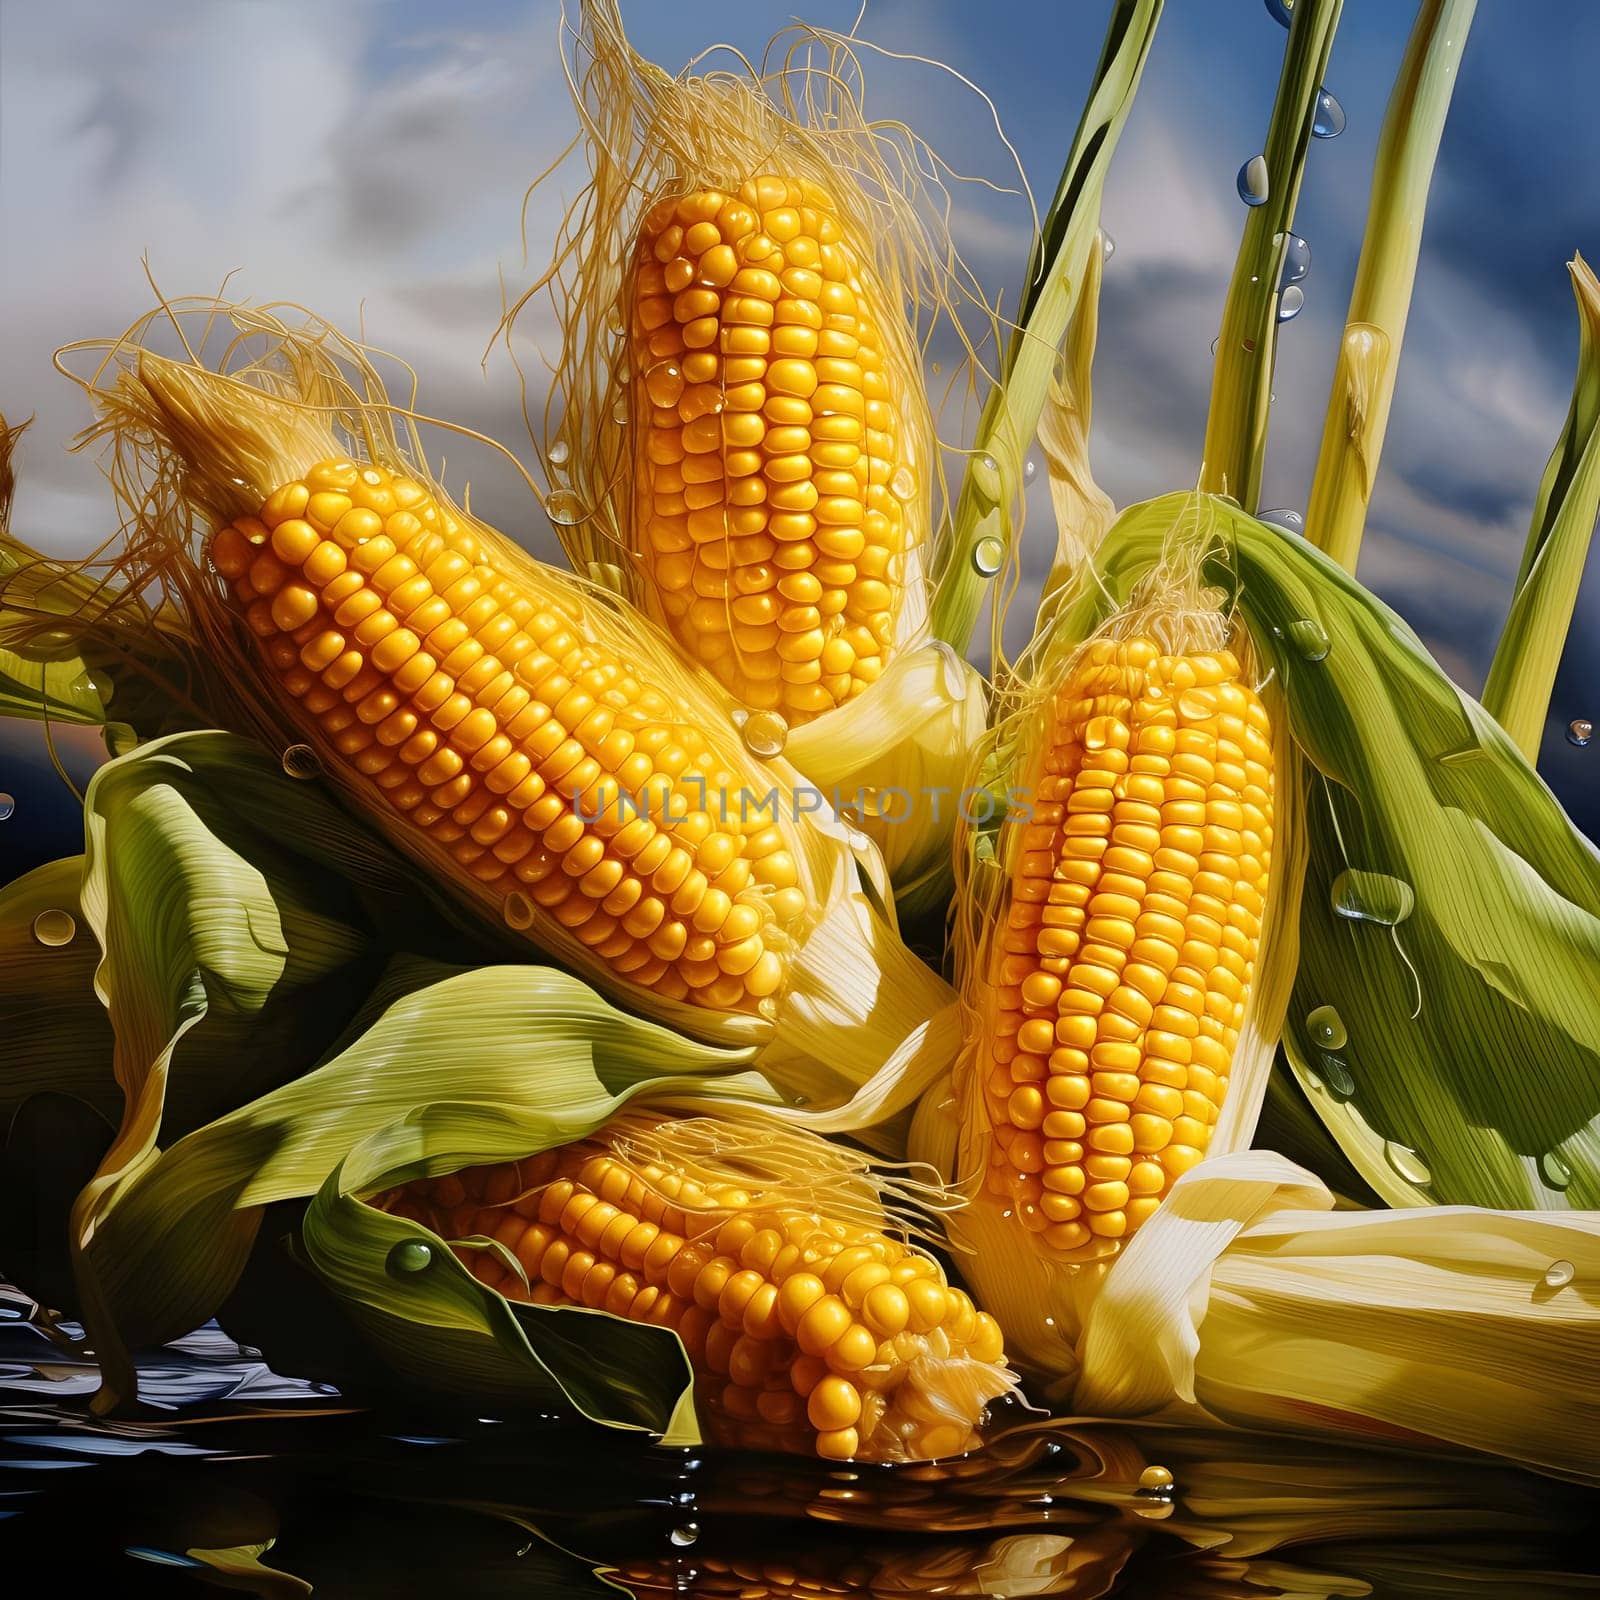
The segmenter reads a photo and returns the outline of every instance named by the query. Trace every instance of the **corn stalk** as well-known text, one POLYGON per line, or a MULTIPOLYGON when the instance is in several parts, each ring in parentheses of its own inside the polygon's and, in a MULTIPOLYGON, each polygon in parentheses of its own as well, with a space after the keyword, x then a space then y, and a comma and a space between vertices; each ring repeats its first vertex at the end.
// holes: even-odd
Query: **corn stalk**
POLYGON ((1232 495, 1248 512, 1256 509, 1268 426, 1281 276, 1321 89, 1343 0, 1301 0, 1295 5, 1264 152, 1270 187, 1265 202, 1248 210, 1217 344, 1201 481, 1204 491, 1232 495))
POLYGON ((1096 247, 1099 213, 1106 172, 1135 95, 1163 7, 1163 0, 1117 0, 1088 99, 1053 201, 1031 253, 1016 329, 1006 349, 999 377, 985 404, 955 512, 947 561, 939 578, 932 616, 933 634, 965 652, 993 574, 978 568, 974 558, 980 542, 995 538, 1009 550, 1014 530, 1013 509, 1021 490, 1023 460, 1046 402, 1064 337, 1084 285, 1090 251, 1096 247))
POLYGON ((1510 610, 1488 677, 1482 701, 1531 763, 1536 761, 1554 681, 1571 621, 1600 501, 1600 282, 1580 254, 1569 264, 1580 318, 1580 351, 1573 395, 1566 422, 1542 480, 1510 610))
POLYGON ((1354 572, 1384 438, 1418 258, 1428 188, 1476 0, 1423 0, 1388 108, 1376 158, 1366 230, 1333 385, 1306 520, 1306 536, 1347 570, 1354 572))

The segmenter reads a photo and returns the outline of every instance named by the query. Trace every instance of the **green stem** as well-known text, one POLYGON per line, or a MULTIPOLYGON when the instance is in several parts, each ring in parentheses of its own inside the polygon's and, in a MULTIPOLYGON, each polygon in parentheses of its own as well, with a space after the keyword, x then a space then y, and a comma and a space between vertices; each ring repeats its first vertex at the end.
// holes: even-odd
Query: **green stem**
POLYGON ((974 558, 980 542, 992 539, 1009 549, 1013 530, 1013 507, 1021 490, 1023 457, 1034 434, 1095 242, 1106 171, 1135 96, 1164 0, 1116 0, 1094 82, 1055 196, 1032 250, 1016 330, 1008 344, 998 381, 986 401, 956 507, 947 558, 938 579, 932 614, 932 634, 965 652, 993 575, 980 570, 974 558))
POLYGON ((1268 173, 1267 200, 1248 209, 1218 339, 1200 487, 1207 492, 1232 495, 1247 512, 1256 509, 1268 426, 1281 275, 1317 108, 1343 0, 1297 0, 1263 153, 1268 173))
POLYGON ((1600 503, 1600 283, 1580 255, 1570 265, 1580 321, 1580 350, 1573 395, 1563 432, 1548 463, 1537 500, 1509 614, 1488 675, 1482 702, 1532 763, 1536 762, 1553 686, 1570 625, 1600 503))
POLYGON ((1417 264, 1428 189, 1476 0, 1423 0, 1387 110, 1375 164, 1367 224, 1306 518, 1307 537, 1348 570, 1354 572, 1384 437, 1417 264))

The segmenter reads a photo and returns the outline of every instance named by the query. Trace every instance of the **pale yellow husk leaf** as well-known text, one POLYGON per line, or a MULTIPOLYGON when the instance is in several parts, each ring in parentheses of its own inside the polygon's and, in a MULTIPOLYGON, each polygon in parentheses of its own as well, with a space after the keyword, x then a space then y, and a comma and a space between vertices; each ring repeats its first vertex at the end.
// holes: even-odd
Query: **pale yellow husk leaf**
POLYGON ((1122 1253, 1088 1309, 1076 1349, 1079 1368, 1073 1403, 1091 1413, 1206 1421, 1482 1451, 1573 1478, 1600 1482, 1600 1394, 1593 1377, 1600 1343, 1600 1215, 1582 1212, 1499 1212, 1463 1207, 1336 1212, 1332 1195, 1316 1177, 1273 1152, 1257 1150, 1209 1158, 1181 1179, 1155 1216, 1122 1253))

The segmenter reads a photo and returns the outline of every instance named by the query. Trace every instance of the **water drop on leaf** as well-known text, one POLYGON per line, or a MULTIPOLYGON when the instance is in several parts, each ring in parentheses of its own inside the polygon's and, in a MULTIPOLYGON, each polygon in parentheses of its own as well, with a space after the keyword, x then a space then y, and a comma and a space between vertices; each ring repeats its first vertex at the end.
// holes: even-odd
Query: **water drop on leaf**
POLYGON ((612 402, 611 413, 612 421, 619 426, 626 426, 630 419, 630 408, 629 399, 626 393, 619 393, 612 402))
POLYGON ((1575 1266, 1570 1260, 1561 1259, 1552 1262, 1543 1275, 1543 1282, 1547 1287, 1554 1288, 1564 1287, 1572 1282, 1576 1274, 1575 1266))
POLYGON ((986 536, 978 541, 973 550, 972 559, 974 568, 980 575, 991 577, 998 573, 1004 561, 1005 547, 999 538, 992 536, 986 536))
POLYGON ((1116 251, 1116 244, 1114 239, 1109 233, 1102 230, 1102 260, 1109 261, 1116 251))
POLYGON ((915 496, 916 484, 915 476, 905 464, 897 467, 891 478, 889 487, 892 495, 903 503, 908 502, 915 496))
POLYGON ((15 812, 15 804, 14 797, 8 793, 0 792, 0 822, 10 820, 15 812))
POLYGON ((387 1258, 387 1264, 391 1272, 402 1273, 415 1273, 425 1270, 432 1261, 432 1248, 424 1241, 415 1239, 401 1241, 391 1249, 387 1258))
POLYGON ((1291 16, 1294 0, 1265 0, 1266 9, 1274 21, 1287 29, 1291 24, 1291 16))
POLYGON ((1344 131, 1346 124, 1345 110, 1335 96, 1324 87, 1318 93, 1313 119, 1312 132, 1314 137, 1322 139, 1334 138, 1344 131))
POLYGON ((1554 1151, 1547 1151, 1539 1158, 1539 1168, 1542 1181, 1548 1187, 1557 1191, 1565 1191, 1572 1181, 1572 1172, 1570 1167, 1560 1155, 1554 1151))
POLYGON ((1287 633, 1289 638, 1303 658, 1309 661, 1321 661, 1327 657, 1331 647, 1328 634, 1319 622, 1307 618, 1290 623, 1287 633))
POLYGON ((1277 321, 1283 323, 1290 321, 1299 315, 1305 304, 1304 291, 1297 285, 1290 284, 1281 291, 1278 304, 1277 321))
POLYGON ((520 931, 525 930, 532 925, 535 915, 533 904, 523 892, 514 890, 507 895, 502 907, 503 919, 510 928, 520 931))
POLYGON ((321 763, 315 751, 308 744, 298 743, 285 748, 281 760, 282 769, 288 777, 301 781, 313 781, 322 775, 321 763))
POLYGON ((1258 513, 1258 520, 1293 534, 1303 536, 1304 532, 1304 519, 1301 513, 1289 508, 1279 508, 1258 513))
POLYGON ((1334 882, 1331 892, 1332 907, 1336 914, 1349 920, 1370 922, 1392 927, 1406 920, 1415 907, 1415 894, 1411 885, 1403 880, 1383 873, 1350 869, 1340 873, 1334 882))
POLYGON ((1392 1169, 1406 1181, 1418 1186, 1424 1186, 1432 1183, 1431 1173, 1418 1151, 1390 1139, 1383 1144, 1385 1157, 1392 1169))
POLYGON ((1284 286, 1297 283, 1305 279, 1311 268, 1311 248, 1305 239, 1292 233, 1287 236, 1281 281, 1284 286))
POLYGON ((1038 462, 1033 456, 1029 456, 1024 462, 1023 473, 1024 484, 1033 482, 1038 473, 1038 462))
POLYGON ((1269 176, 1265 156, 1259 154, 1250 158, 1239 170, 1236 181, 1236 187, 1239 197, 1246 205, 1256 206, 1264 203, 1269 196, 1269 176))
POLYGON ((1312 1010, 1305 1019, 1305 1025, 1313 1043, 1324 1050, 1340 1050, 1348 1043, 1347 1031, 1337 1010, 1332 1005, 1323 1005, 1312 1010))
POLYGON ((546 512, 552 523, 563 526, 575 524, 580 518, 581 509, 577 496, 572 492, 564 489, 553 491, 546 499, 546 512))
POLYGON ((1174 1484, 1174 1477, 1170 1470, 1163 1465, 1153 1464, 1144 1469, 1137 1484, 1140 1490, 1157 1492, 1170 1490, 1174 1484))
POLYGON ((1578 748, 1587 748, 1592 741, 1594 730, 1592 721, 1585 719, 1576 719, 1569 723, 1566 732, 1566 737, 1569 743, 1578 748))
POLYGON ((549 446, 548 457, 551 464, 558 466, 563 465, 570 457, 570 447, 564 439, 558 439, 549 446))
POLYGON ((35 939, 40 945, 51 948, 65 946, 74 939, 77 929, 75 918, 68 911, 58 908, 50 908, 40 912, 33 921, 32 932, 35 939))
POLYGON ((1347 1100, 1355 1094, 1355 1081, 1345 1061, 1337 1055, 1327 1054, 1320 1058, 1320 1066, 1327 1089, 1336 1099, 1347 1100))

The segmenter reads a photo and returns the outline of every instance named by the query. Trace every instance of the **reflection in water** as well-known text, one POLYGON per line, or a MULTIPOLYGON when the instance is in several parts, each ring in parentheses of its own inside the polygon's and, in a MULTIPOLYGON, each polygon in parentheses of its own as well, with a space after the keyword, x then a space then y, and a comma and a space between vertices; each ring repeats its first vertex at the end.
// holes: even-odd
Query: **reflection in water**
POLYGON ((0 1291, 0 1570, 43 1566, 66 1593, 183 1594, 225 1589, 262 1596, 678 1596, 805 1600, 827 1596, 1129 1596, 1144 1600, 1259 1600, 1368 1595, 1424 1600, 1600 1596, 1600 1571, 1587 1534, 1600 1504, 1593 1492, 1480 1461, 1440 1460, 1235 1433, 1040 1420, 1015 1407, 998 1416, 984 1451, 942 1464, 839 1468, 808 1459, 652 1448, 631 1434, 534 1420, 354 1409, 327 1387, 281 1378, 213 1326, 140 1362, 142 1389, 156 1400, 136 1421, 91 1418, 92 1363, 31 1325, 0 1291))

